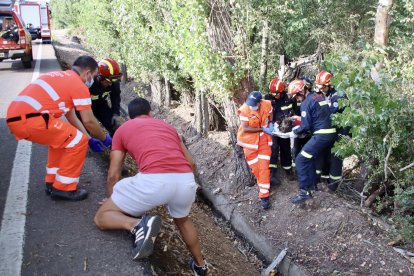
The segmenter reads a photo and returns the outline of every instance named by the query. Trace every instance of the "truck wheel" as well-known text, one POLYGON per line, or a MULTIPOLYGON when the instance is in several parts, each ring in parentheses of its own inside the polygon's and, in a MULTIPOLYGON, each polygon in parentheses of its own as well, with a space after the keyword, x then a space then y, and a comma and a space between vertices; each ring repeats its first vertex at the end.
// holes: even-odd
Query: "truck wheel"
POLYGON ((22 63, 24 68, 31 68, 32 66, 32 59, 33 61, 32 53, 31 55, 27 55, 23 57, 22 58, 22 63))

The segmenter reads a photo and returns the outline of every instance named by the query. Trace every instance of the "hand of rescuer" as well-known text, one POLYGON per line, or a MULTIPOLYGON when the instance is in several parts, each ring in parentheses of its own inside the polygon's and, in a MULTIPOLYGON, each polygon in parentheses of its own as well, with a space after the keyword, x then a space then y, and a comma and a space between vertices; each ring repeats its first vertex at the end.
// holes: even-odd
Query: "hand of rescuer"
POLYGON ((270 122, 269 127, 265 127, 261 128, 264 130, 262 131, 270 135, 273 135, 274 128, 274 124, 272 122, 271 124, 270 122))
POLYGON ((104 140, 100 142, 102 142, 102 144, 106 147, 110 147, 112 144, 112 140, 111 136, 107 133, 104 140))
POLYGON ((92 151, 100 153, 104 151, 104 146, 100 140, 92 137, 88 140, 89 146, 92 151))
POLYGON ((299 128, 299 126, 295 126, 295 128, 294 126, 291 132, 289 132, 290 139, 291 138, 297 138, 298 136, 295 132, 295 130, 299 128))

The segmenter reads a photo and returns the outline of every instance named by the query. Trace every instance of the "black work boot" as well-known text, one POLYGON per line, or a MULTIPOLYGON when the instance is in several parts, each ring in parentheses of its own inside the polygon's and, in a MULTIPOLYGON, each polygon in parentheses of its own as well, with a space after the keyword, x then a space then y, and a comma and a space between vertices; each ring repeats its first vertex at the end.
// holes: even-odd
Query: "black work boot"
POLYGON ((88 195, 88 193, 85 189, 79 188, 77 190, 73 191, 64 191, 56 189, 52 187, 51 195, 51 199, 56 200, 63 200, 76 201, 80 201, 86 199, 88 195))
POLYGON ((308 200, 313 198, 312 197, 311 192, 306 190, 300 189, 299 189, 298 195, 291 199, 291 202, 294 204, 299 204, 303 203, 308 200))
POLYGON ((336 182, 328 183, 327 186, 328 187, 330 191, 335 192, 337 189, 340 183, 340 181, 334 181, 336 182))
POLYGON ((271 168, 270 171, 270 185, 273 186, 277 186, 281 185, 281 182, 277 173, 277 169, 275 168, 271 168))
POLYGON ((286 174, 288 180, 290 181, 294 181, 295 179, 295 178, 292 168, 288 169, 286 169, 284 170, 286 174))
POLYGON ((53 183, 51 182, 46 182, 45 185, 45 191, 46 195, 50 195, 52 191, 52 189, 53 183))

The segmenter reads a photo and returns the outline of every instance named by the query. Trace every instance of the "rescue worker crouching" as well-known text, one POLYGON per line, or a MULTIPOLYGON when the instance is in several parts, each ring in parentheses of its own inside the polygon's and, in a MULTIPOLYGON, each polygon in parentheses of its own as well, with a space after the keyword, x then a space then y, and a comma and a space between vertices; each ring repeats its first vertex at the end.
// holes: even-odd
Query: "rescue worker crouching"
POLYGON ((50 195, 52 199, 60 199, 78 201, 87 198, 88 194, 86 190, 78 187, 79 179, 86 156, 89 138, 89 146, 94 150, 110 146, 112 142, 111 137, 103 132, 91 110, 91 101, 88 89, 98 71, 98 65, 93 58, 86 56, 81 56, 74 62, 72 70, 51 72, 44 74, 24 88, 8 107, 6 121, 10 130, 18 140, 24 139, 36 143, 48 146, 48 161, 46 167, 45 188, 46 194, 50 195), (75 113, 75 109, 79 111, 83 124, 79 120, 75 113), (59 118, 64 114, 68 122, 59 118), (94 137, 89 137, 89 133, 94 137))
MULTIPOLYGON (((304 93, 305 99, 301 106, 301 122, 299 127, 293 130, 294 137, 308 132, 312 134, 311 138, 304 146, 296 158, 295 163, 296 165, 299 185, 298 193, 291 201, 292 203, 297 204, 302 203, 312 198, 311 189, 314 189, 316 184, 316 177, 315 158, 326 149, 331 147, 336 138, 336 129, 332 127, 331 114, 328 103, 323 94, 319 92, 315 93, 302 88, 301 91, 296 93, 304 93)), ((295 89, 291 91, 294 93, 295 89)))
POLYGON ((89 89, 92 101, 92 108, 94 115, 102 124, 112 137, 117 129, 122 123, 122 120, 120 114, 120 105, 121 99, 120 95, 121 91, 120 86, 120 79, 122 75, 119 64, 113 58, 105 58, 98 63, 99 71, 92 86, 89 89), (111 107, 108 103, 108 95, 111 102, 111 107))
POLYGON ((271 133, 273 128, 272 124, 269 125, 272 109, 271 102, 262 99, 262 94, 256 90, 250 93, 245 102, 237 111, 241 124, 238 131, 237 138, 237 144, 243 148, 246 160, 257 180, 259 191, 259 197, 261 200, 261 205, 263 209, 268 209, 270 206, 269 194, 270 184, 270 172, 269 168, 271 153, 272 137, 267 133, 271 133))
MULTIPOLYGON (((328 187, 331 191, 336 191, 342 179, 342 173, 343 159, 332 151, 333 143, 332 146, 321 153, 316 160, 316 172, 318 176, 318 181, 322 180, 326 182, 328 187)), ((344 108, 340 108, 338 101, 346 100, 347 98, 345 94, 340 95, 331 83, 332 74, 324 70, 317 74, 315 82, 317 90, 324 94, 331 112, 331 114, 339 114, 343 112, 344 108)), ((349 136, 349 128, 338 127, 337 130, 337 135, 335 141, 339 140, 341 136, 349 136)))
MULTIPOLYGON (((269 94, 265 95, 265 99, 270 101, 272 105, 272 109, 273 116, 271 116, 271 122, 280 126, 283 120, 290 117, 293 111, 293 102, 287 94, 285 90, 285 85, 280 79, 273 79, 269 85, 269 94)), ((280 180, 277 175, 277 167, 279 155, 280 152, 280 162, 283 169, 290 179, 292 179, 292 159, 290 138, 284 138, 276 136, 272 136, 272 152, 270 162, 270 181, 271 185, 280 184, 280 180)))

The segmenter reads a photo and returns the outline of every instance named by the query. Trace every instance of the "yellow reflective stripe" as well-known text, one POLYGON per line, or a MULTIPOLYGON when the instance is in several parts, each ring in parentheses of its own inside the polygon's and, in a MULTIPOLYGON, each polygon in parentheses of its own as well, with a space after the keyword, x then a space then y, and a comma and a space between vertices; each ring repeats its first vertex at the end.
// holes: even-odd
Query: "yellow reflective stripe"
POLYGON ((330 175, 329 177, 334 180, 339 180, 343 177, 341 176, 334 176, 330 175))
POLYGON ((318 105, 322 106, 326 105, 329 103, 325 100, 318 103, 320 104, 318 105))
POLYGON ((299 153, 301 154, 305 157, 310 159, 311 157, 312 159, 312 155, 308 153, 303 150, 299 153))
POLYGON ((102 97, 104 97, 108 96, 110 92, 108 90, 106 93, 105 91, 102 95, 102 97))
POLYGON ((112 75, 114 75, 114 70, 112 65, 109 61, 105 60, 102 61, 108 66, 111 76, 112 75))
POLYGON ((288 167, 282 166, 283 169, 287 170, 291 169, 291 166, 286 166, 288 167))
POLYGON ((282 105, 281 110, 285 110, 290 109, 292 108, 292 104, 291 104, 287 106, 283 106, 282 105))
POLYGON ((334 128, 330 128, 332 129, 321 129, 314 132, 314 134, 327 134, 336 133, 336 129, 334 128))
POLYGON ((275 164, 271 164, 270 163, 269 168, 277 168, 277 165, 275 164))
POLYGON ((321 170, 316 170, 316 174, 321 174, 321 170))
POLYGON ((329 179, 329 176, 327 175, 321 175, 321 178, 328 179, 329 179))

